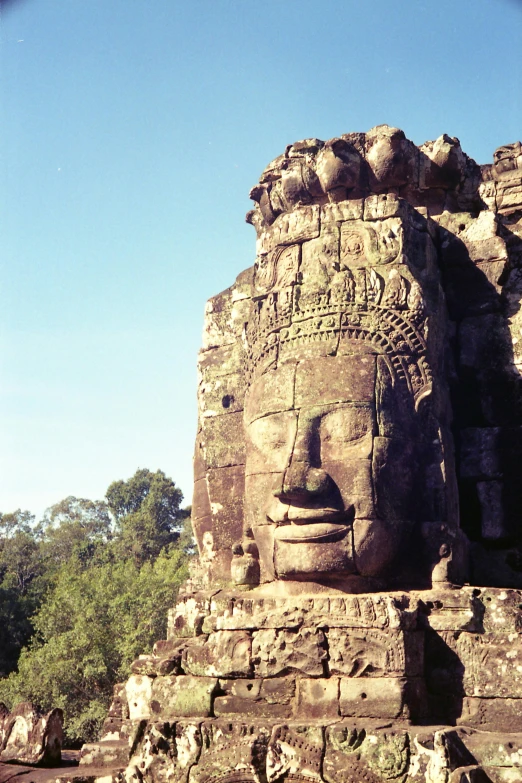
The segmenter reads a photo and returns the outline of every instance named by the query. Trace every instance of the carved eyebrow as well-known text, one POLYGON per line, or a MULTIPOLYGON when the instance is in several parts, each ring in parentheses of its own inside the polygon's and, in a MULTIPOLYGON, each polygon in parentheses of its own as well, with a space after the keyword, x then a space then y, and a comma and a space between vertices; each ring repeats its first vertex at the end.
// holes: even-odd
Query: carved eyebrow
POLYGON ((354 410, 367 410, 373 414, 375 410, 375 406, 364 400, 360 401, 344 400, 343 401, 333 402, 322 405, 312 405, 302 406, 298 409, 296 406, 295 410, 299 410, 302 414, 306 414, 307 410, 311 412, 313 416, 321 416, 334 411, 339 410, 353 409, 354 410))
POLYGON ((244 422, 246 427, 258 420, 272 416, 276 416, 285 414, 289 413, 291 414, 299 409, 294 407, 290 407, 283 410, 277 411, 267 411, 263 412, 258 415, 253 415, 249 418, 246 407, 244 413, 244 422))

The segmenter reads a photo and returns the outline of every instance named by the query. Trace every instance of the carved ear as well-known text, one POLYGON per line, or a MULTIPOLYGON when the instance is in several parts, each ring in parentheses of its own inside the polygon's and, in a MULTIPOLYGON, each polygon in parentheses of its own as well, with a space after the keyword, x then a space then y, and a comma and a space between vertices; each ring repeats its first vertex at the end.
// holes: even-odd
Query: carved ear
POLYGON ((377 357, 376 392, 375 396, 378 428, 378 434, 383 437, 399 437, 403 439, 413 436, 414 429, 415 411, 413 397, 405 385, 396 375, 389 356, 383 353, 377 357))

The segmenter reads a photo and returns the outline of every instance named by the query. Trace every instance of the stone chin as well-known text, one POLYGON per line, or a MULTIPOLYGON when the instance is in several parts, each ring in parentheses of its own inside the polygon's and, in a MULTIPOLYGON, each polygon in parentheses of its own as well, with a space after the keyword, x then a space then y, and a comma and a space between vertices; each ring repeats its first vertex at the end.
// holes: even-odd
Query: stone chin
POLYGON ((330 578, 355 573, 353 554, 351 525, 336 525, 318 522, 307 525, 281 525, 274 530, 274 568, 277 579, 311 580, 323 577, 330 578))
POLYGON ((361 577, 370 578, 382 576, 389 568, 397 554, 402 542, 402 537, 396 526, 387 524, 377 519, 356 519, 349 523, 320 521, 261 526, 253 532, 257 539, 261 533, 260 550, 271 554, 271 563, 265 564, 273 579, 304 581, 341 581, 345 578, 361 577))

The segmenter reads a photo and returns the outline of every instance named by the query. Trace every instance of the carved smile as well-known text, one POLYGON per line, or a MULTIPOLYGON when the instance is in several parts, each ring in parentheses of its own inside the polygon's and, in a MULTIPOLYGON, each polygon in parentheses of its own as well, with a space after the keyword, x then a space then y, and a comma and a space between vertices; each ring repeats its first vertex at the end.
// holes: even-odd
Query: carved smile
POLYGON ((342 539, 350 529, 350 525, 335 523, 316 522, 318 523, 296 524, 288 524, 277 527, 274 533, 275 540, 291 543, 320 542, 332 542, 342 539))

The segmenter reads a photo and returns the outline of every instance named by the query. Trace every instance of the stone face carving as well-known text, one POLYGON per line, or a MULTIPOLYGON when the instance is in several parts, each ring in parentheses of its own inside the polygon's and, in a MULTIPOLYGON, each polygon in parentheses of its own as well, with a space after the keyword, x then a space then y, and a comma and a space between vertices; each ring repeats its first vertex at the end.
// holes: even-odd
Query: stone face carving
POLYGON ((200 414, 195 456, 194 529, 200 556, 168 619, 168 637, 133 664, 133 676, 117 690, 100 742, 83 749, 79 775, 94 777, 93 764, 132 783, 284 783, 467 783, 522 780, 522 544, 520 463, 522 418, 519 339, 522 290, 522 192, 520 143, 498 149, 492 165, 479 167, 449 135, 417 147, 396 128, 381 127, 329 140, 307 139, 292 145, 267 167, 251 194, 257 205, 247 218, 257 231, 256 263, 207 305, 199 391, 200 414))
MULTIPOLYGON (((310 206, 295 206, 292 214, 300 232, 273 234, 285 215, 278 216, 271 225, 275 247, 256 261, 250 313, 243 336, 246 389, 244 400, 245 474, 244 535, 254 541, 259 554, 259 581, 316 579, 340 581, 356 577, 383 577, 398 585, 397 557, 408 549, 409 542, 436 523, 447 530, 446 553, 437 555, 418 543, 417 576, 410 567, 407 579, 423 579, 444 556, 449 561, 459 542, 453 464, 446 464, 445 453, 452 453, 442 354, 447 324, 434 247, 425 219, 406 203, 386 196, 368 205, 365 215, 319 208, 320 232, 310 206), (439 390, 433 395, 434 376, 439 390)), ((403 140, 393 135, 383 144, 390 161, 403 150, 403 140)), ((388 163, 378 170, 384 182, 388 163)))
MULTIPOLYGON (((472 572, 484 583, 522 585, 522 571, 513 566, 522 558, 517 520, 522 497, 510 455, 518 453, 522 418, 519 351, 522 245, 519 143, 498 149, 493 166, 479 166, 464 154, 457 139, 444 135, 417 148, 399 130, 381 126, 366 134, 350 134, 325 142, 312 138, 291 146, 266 169, 252 193, 257 207, 247 216, 258 236, 256 264, 228 291, 212 300, 205 331, 216 336, 203 352, 197 491, 194 498, 195 529, 202 551, 208 559, 208 583, 229 583, 231 558, 237 585, 305 580, 315 567, 323 580, 377 580, 388 586, 466 578, 466 534, 471 540, 472 572), (297 402, 289 397, 314 369, 328 388, 346 361, 346 374, 358 379, 362 367, 369 371, 366 389, 343 386, 345 398, 297 402), (345 416, 343 450, 365 422, 367 452, 325 462, 324 433, 336 416, 345 416), (299 503, 308 514, 316 504, 316 524, 327 524, 340 540, 301 546, 288 535, 307 532, 295 513, 299 503), (494 475, 470 472, 468 434, 494 445, 495 460, 503 462, 494 475), (315 471, 316 486, 308 481, 308 502, 288 500, 287 491, 315 471), (222 397, 208 408, 206 394, 212 385, 222 397), (213 449, 216 438, 222 442, 223 458, 213 449), (329 404, 328 416, 318 410, 329 404), (370 390, 373 366, 374 397, 370 390)), ((338 426, 326 438, 340 454, 334 439, 338 426)))

